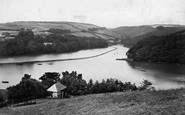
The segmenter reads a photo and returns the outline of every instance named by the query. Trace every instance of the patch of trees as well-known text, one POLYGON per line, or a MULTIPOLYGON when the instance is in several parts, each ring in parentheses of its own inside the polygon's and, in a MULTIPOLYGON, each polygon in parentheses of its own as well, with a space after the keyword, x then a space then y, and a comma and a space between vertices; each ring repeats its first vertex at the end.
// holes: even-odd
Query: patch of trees
POLYGON ((100 27, 98 28, 88 28, 88 31, 92 31, 93 33, 93 31, 104 30, 107 28, 105 27, 100 27))
POLYGON ((56 34, 47 35, 46 37, 38 36, 34 36, 33 32, 29 30, 23 30, 19 32, 19 33, 16 37, 15 35, 15 39, 3 41, 0 42, 0 56, 10 56, 19 55, 38 54, 59 53, 63 53, 72 52, 84 49, 86 49, 101 48, 108 47, 108 44, 105 40, 101 39, 93 38, 79 37, 71 35, 65 35, 63 36, 56 34))
POLYGON ((182 32, 177 32, 177 33, 164 36, 153 36, 140 41, 136 45, 129 49, 129 50, 127 53, 127 57, 132 59, 136 61, 142 61, 157 62, 174 63, 185 64, 185 52, 184 54, 185 48, 185 31, 180 31, 182 32))
POLYGON ((53 34, 66 35, 70 34, 70 30, 62 29, 51 28, 47 31, 53 34))

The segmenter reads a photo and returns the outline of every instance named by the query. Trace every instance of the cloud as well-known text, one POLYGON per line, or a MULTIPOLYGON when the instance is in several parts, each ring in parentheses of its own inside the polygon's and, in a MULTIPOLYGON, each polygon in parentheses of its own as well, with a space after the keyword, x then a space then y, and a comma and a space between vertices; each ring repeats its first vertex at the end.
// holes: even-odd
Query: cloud
POLYGON ((73 21, 89 23, 100 25, 100 26, 113 27, 128 25, 139 25, 159 23, 172 23, 185 24, 185 0, 36 0, 38 1, 30 0, 0 0, 0 23, 3 22, 13 21, 30 20, 30 21, 34 20, 38 20, 42 21, 46 20, 55 21, 73 21))

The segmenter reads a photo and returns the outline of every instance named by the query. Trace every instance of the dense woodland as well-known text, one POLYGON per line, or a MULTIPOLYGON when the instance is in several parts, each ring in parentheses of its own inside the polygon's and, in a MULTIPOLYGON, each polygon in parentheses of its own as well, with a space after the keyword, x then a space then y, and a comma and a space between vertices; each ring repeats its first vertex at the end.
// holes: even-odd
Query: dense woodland
POLYGON ((108 47, 108 43, 105 40, 101 39, 94 38, 78 37, 70 35, 64 35, 52 34, 44 36, 38 36, 40 35, 35 36, 32 31, 20 31, 18 35, 14 39, 2 41, 0 43, 0 56, 10 56, 19 55, 38 54, 59 53, 61 53, 72 52, 84 49, 101 48, 108 47))
POLYGON ((185 64, 185 30, 176 33, 164 36, 153 36, 140 41, 136 45, 129 49, 129 50, 127 53, 128 58, 132 59, 136 61, 142 61, 157 62, 174 63, 185 64))
POLYGON ((47 93, 47 89, 54 84, 54 83, 59 82, 66 86, 65 92, 69 93, 67 94, 69 95, 65 97, 69 97, 70 95, 75 96, 90 94, 102 93, 111 92, 121 92, 126 91, 145 90, 149 86, 153 84, 147 80, 145 80, 143 81, 141 86, 138 87, 134 84, 129 83, 131 82, 126 82, 124 83, 116 79, 110 79, 104 80, 103 78, 102 82, 96 81, 94 83, 92 79, 90 79, 89 82, 88 82, 82 78, 82 74, 76 74, 78 73, 74 71, 70 73, 66 71, 67 72, 62 72, 62 78, 60 78, 61 73, 52 72, 48 72, 44 74, 39 78, 41 81, 36 80, 32 78, 31 79, 31 75, 25 74, 19 84, 7 88, 8 94, 8 99, 13 99, 15 100, 24 99, 43 98, 48 96, 52 94, 48 92, 47 93))

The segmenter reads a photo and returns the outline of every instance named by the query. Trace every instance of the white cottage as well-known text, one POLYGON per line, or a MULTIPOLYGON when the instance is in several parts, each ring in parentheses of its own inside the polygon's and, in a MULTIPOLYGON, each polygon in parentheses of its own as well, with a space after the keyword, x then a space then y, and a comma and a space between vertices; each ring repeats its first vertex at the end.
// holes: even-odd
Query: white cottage
POLYGON ((64 97, 64 93, 63 90, 67 88, 67 87, 59 82, 56 83, 52 85, 52 86, 47 89, 47 91, 53 92, 53 97, 59 97, 63 98, 64 97))

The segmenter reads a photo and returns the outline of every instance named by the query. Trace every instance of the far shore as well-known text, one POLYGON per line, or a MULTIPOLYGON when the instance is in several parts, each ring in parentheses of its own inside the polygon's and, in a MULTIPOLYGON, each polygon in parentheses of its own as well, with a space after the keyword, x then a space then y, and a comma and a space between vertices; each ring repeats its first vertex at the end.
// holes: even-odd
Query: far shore
POLYGON ((49 62, 64 61, 80 60, 84 59, 88 59, 98 57, 106 54, 115 50, 117 50, 117 47, 112 47, 114 48, 108 51, 104 52, 103 53, 92 56, 85 57, 75 58, 61 59, 47 60, 43 60, 29 61, 15 62, 0 63, 0 65, 9 64, 20 64, 18 65, 25 64, 31 64, 36 63, 49 62))

